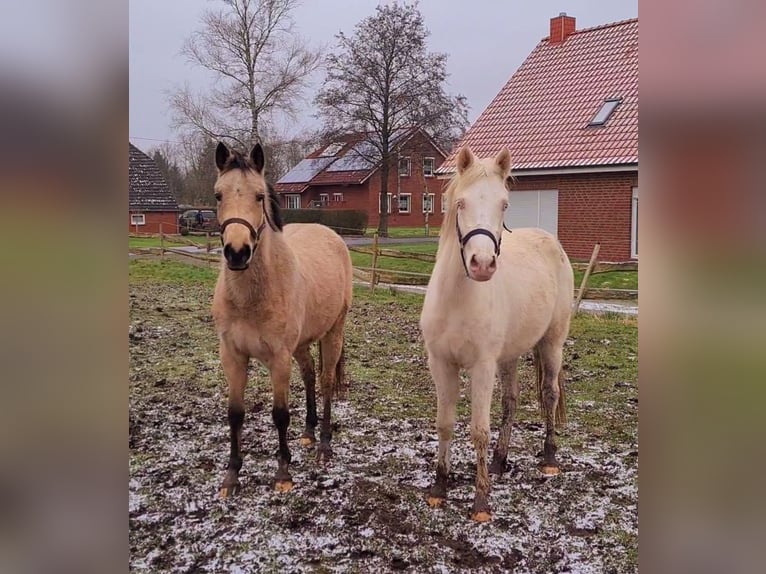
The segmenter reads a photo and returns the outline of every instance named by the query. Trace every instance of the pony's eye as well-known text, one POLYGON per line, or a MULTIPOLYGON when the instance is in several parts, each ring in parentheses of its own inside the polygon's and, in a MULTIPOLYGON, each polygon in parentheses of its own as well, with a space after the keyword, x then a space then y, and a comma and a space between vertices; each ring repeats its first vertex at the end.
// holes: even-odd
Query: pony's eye
POLYGON ((265 197, 265 195, 261 193, 260 193, 256 195, 257 202, 258 201, 263 201, 265 197))
POLYGON ((464 202, 462 199, 458 199, 456 203, 456 207, 459 209, 463 209, 464 207, 464 202))
POLYGON ((507 210, 509 206, 509 204, 506 200, 503 204, 503 210, 507 210))
POLYGON ((220 192, 216 192, 215 195, 216 202, 217 201, 221 201, 222 195, 220 192))

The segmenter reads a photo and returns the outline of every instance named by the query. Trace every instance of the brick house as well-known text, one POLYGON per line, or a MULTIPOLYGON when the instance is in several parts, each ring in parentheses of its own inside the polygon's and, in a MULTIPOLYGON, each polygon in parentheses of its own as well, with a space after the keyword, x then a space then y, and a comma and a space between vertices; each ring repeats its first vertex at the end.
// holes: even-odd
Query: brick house
MULTIPOLYGON (((354 209, 368 211, 368 226, 375 227, 379 224, 380 164, 367 159, 365 152, 370 147, 357 135, 348 135, 315 150, 277 181, 275 189, 281 198, 281 205, 286 208, 354 209)), ((426 214, 430 225, 440 225, 444 211, 442 196, 443 181, 435 177, 436 169, 444 162, 445 155, 425 132, 418 128, 410 128, 395 134, 392 147, 395 159, 390 171, 388 187, 389 227, 424 226, 426 214)))
POLYGON ((177 233, 179 210, 178 205, 157 165, 150 157, 129 142, 129 232, 146 233, 159 233, 161 223, 163 232, 168 233, 177 233))
POLYGON ((542 39, 468 131, 437 172, 442 178, 454 173, 454 157, 461 146, 468 144, 478 157, 494 156, 504 145, 510 149, 513 161, 510 202, 506 222, 510 227, 537 226, 556 234, 571 259, 588 259, 596 242, 601 242, 600 257, 601 261, 623 261, 638 258, 638 20, 634 19, 576 31, 574 17, 562 14, 550 20, 550 36, 542 39))

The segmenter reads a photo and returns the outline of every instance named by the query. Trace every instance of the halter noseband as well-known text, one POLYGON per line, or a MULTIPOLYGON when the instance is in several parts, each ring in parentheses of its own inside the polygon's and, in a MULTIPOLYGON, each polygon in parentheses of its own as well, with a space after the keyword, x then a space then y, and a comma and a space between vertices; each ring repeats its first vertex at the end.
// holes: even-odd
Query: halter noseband
MULTIPOLYGON (((455 218, 457 235, 460 246, 460 253, 465 272, 467 277, 470 277, 465 258, 464 249, 468 241, 473 237, 479 235, 484 235, 488 237, 492 240, 495 250, 495 256, 499 257, 502 239, 502 230, 499 238, 489 230, 485 228, 475 228, 469 231, 464 237, 460 229, 457 213, 455 218)), ((504 221, 503 228, 510 232, 511 230, 507 228, 504 221)))
POLYGON ((252 240, 255 242, 257 248, 258 242, 267 223, 268 223, 270 227, 276 231, 276 229, 270 220, 267 212, 264 206, 263 213, 264 219, 256 230, 251 223, 243 218, 235 217, 228 218, 221 224, 220 235, 221 242, 223 245, 223 235, 226 228, 229 224, 236 223, 243 225, 249 229, 252 240))

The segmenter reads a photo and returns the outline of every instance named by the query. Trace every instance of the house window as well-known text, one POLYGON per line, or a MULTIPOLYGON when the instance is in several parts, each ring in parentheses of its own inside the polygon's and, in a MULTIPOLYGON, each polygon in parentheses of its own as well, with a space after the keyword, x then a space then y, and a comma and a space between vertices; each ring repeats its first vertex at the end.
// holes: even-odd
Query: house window
POLYGON ((319 201, 321 206, 326 206, 329 202, 329 194, 324 194, 324 193, 319 195, 319 201))
POLYGON ((333 196, 333 202, 338 203, 344 202, 343 193, 334 193, 333 196))
POLYGON ((398 212, 401 213, 411 213, 411 193, 399 193, 398 212))
POLYGON ((527 191, 509 191, 509 206, 505 213, 504 222, 507 228, 511 229, 523 227, 535 227, 543 229, 556 236, 558 232, 558 190, 531 190, 527 191))
POLYGON ((423 175, 426 177, 432 177, 434 173, 435 158, 431 157, 424 157, 423 160, 423 175))
MULTIPOLYGON (((387 208, 388 206, 387 213, 391 214, 392 208, 391 210, 392 201, 392 194, 388 192, 387 197, 387 204, 388 202, 387 208)), ((379 194, 379 214, 382 210, 381 208, 382 206, 382 196, 383 195, 379 194)))
POLYGON ((442 193, 441 200, 441 211, 442 213, 446 213, 447 207, 447 195, 446 193, 442 193))
POLYGON ((601 107, 593 118, 589 123, 589 126, 603 126, 609 118, 621 101, 621 98, 608 98, 603 103, 601 107))
POLYGON ((422 209, 423 213, 434 213, 434 207, 435 193, 423 194, 423 202, 422 209))
POLYGON ((131 225, 145 225, 145 215, 143 214, 132 214, 130 215, 131 221, 131 225))
POLYGON ((286 209, 301 209, 301 196, 297 194, 291 194, 285 195, 286 209))
POLYGON ((632 194, 632 207, 631 230, 631 258, 638 259, 638 187, 634 187, 632 194))
POLYGON ((403 157, 399 159, 398 174, 399 176, 404 177, 410 176, 411 172, 411 164, 410 157, 403 157))

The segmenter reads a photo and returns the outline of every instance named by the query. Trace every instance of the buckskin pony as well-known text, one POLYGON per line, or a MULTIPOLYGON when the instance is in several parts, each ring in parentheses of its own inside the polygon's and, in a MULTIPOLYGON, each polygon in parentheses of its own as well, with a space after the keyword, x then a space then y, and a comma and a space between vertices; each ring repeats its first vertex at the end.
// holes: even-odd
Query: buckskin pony
POLYGON ((320 374, 323 408, 317 457, 326 463, 331 457, 331 405, 334 386, 342 383, 344 322, 352 299, 352 272, 350 256, 343 240, 332 229, 316 224, 283 224, 277 197, 264 178, 264 153, 259 143, 246 156, 219 143, 216 150, 217 180, 214 187, 223 248, 223 258, 214 294, 212 312, 220 342, 220 359, 228 387, 228 413, 231 447, 228 465, 220 492, 223 498, 235 493, 240 485, 238 477, 242 464, 241 430, 245 416, 244 397, 249 359, 255 358, 269 370, 273 395, 272 416, 279 442, 275 489, 288 492, 293 486, 289 468, 291 456, 286 437, 290 419, 288 398, 292 356, 299 364, 306 391, 306 418, 301 443, 307 446, 315 444, 315 428, 318 422, 315 393, 315 366, 310 350, 312 343, 319 341, 320 374))

